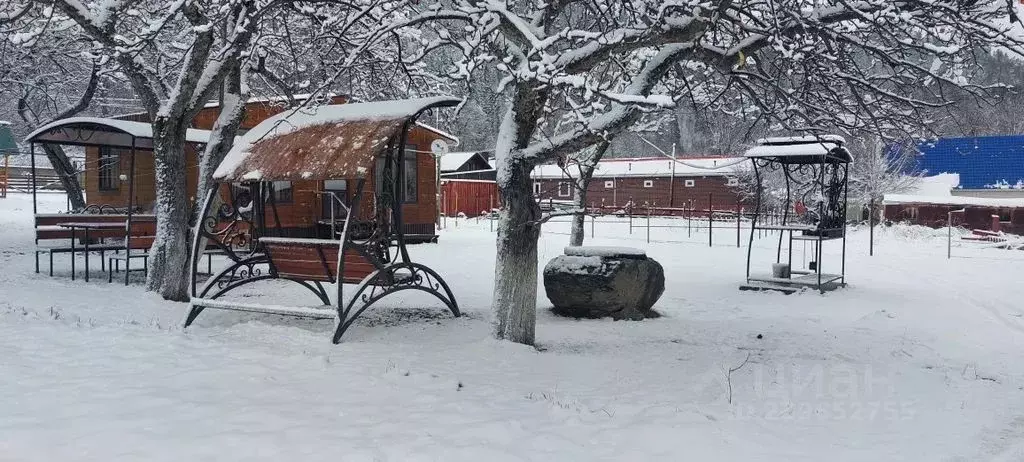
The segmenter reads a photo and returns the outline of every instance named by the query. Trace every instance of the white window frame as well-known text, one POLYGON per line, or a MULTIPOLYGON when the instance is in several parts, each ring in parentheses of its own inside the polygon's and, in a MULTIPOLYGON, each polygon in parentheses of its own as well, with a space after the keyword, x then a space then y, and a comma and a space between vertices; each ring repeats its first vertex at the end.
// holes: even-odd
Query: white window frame
POLYGON ((557 191, 558 197, 571 197, 572 193, 572 187, 570 182, 566 181, 559 181, 557 191))
POLYGON ((534 182, 533 185, 533 192, 535 196, 539 196, 541 193, 542 188, 542 184, 539 182, 534 182))
POLYGON ((732 177, 727 179, 727 181, 726 185, 729 186, 739 186, 739 179, 734 177, 732 177))
POLYGON ((653 188, 654 184, 654 181, 652 180, 644 180, 643 183, 643 187, 646 188, 653 188))
POLYGON ((615 187, 615 181, 613 180, 606 180, 604 183, 605 190, 606 189, 614 189, 615 187))
POLYGON ((691 188, 691 187, 695 187, 695 180, 691 179, 688 179, 684 180, 684 187, 691 188))

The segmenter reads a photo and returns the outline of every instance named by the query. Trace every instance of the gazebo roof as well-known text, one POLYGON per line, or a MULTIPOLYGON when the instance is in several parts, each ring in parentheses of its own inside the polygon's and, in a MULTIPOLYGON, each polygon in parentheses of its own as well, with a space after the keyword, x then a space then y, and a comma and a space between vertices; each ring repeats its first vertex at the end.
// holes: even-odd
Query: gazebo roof
MULTIPOLYGON (((149 123, 107 118, 87 117, 72 117, 54 121, 37 129, 26 137, 25 142, 62 144, 86 146, 110 146, 128 148, 135 147, 141 149, 152 149, 152 127, 149 123)), ((186 141, 197 143, 208 143, 210 134, 208 130, 187 129, 186 141)))
POLYGON ((449 97, 434 97, 414 99, 320 106, 285 112, 266 119, 248 132, 238 140, 214 173, 214 178, 220 181, 247 181, 353 179, 366 177, 372 169, 375 160, 414 118, 426 110, 437 107, 450 107, 461 103, 460 99, 449 97))
POLYGON ((793 164, 852 163, 852 156, 843 145, 845 141, 842 137, 834 135, 785 137, 767 138, 758 140, 758 145, 747 150, 744 155, 746 158, 763 159, 780 163, 793 164))

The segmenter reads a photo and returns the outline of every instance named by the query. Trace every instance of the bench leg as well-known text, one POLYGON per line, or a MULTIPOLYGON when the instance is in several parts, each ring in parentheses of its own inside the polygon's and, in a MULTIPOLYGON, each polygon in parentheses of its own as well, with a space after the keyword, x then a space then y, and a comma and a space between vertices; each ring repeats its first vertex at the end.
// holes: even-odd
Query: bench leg
POLYGON ((114 264, 113 257, 111 260, 107 262, 108 284, 112 283, 112 279, 114 264))
POLYGON ((35 273, 39 273, 40 272, 39 253, 37 250, 35 253, 35 273))
POLYGON ((212 254, 208 254, 207 257, 208 269, 207 273, 211 275, 212 275, 212 254))
MULTIPOLYGON (((53 265, 54 267, 53 260, 53 252, 51 251, 52 252, 48 252, 49 256, 49 276, 52 277, 53 275, 53 265)), ((73 259, 73 254, 72 257, 73 259)))
POLYGON ((101 271, 104 271, 105 269, 105 265, 106 261, 105 256, 105 251, 101 250, 100 252, 101 256, 101 271))
POLYGON ((124 282, 125 286, 129 286, 130 264, 130 249, 128 249, 127 251, 126 249, 125 268, 125 280, 124 282))

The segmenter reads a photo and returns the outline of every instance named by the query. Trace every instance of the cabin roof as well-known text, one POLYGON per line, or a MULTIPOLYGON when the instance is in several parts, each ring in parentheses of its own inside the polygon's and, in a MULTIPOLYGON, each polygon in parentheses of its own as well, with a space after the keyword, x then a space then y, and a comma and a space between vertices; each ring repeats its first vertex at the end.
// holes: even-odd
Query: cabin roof
POLYGON ((364 178, 371 172, 375 159, 384 152, 392 142, 396 142, 410 121, 429 108, 455 106, 462 100, 450 97, 427 98, 320 106, 287 111, 268 118, 249 131, 238 140, 214 173, 214 178, 223 181, 246 181, 351 179, 364 178))

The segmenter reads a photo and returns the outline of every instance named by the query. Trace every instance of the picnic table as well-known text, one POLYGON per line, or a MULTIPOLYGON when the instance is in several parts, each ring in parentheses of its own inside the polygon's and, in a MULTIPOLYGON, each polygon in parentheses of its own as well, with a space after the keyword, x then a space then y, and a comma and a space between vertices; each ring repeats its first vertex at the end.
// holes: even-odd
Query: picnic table
POLYGON ((75 260, 73 256, 75 252, 75 245, 77 230, 84 230, 85 275, 85 281, 88 282, 90 273, 89 268, 89 259, 90 245, 89 234, 90 230, 115 229, 123 229, 127 230, 127 221, 123 222, 74 222, 60 223, 56 226, 69 229, 72 233, 71 246, 71 252, 72 256, 71 263, 71 274, 72 280, 75 280, 75 260))

